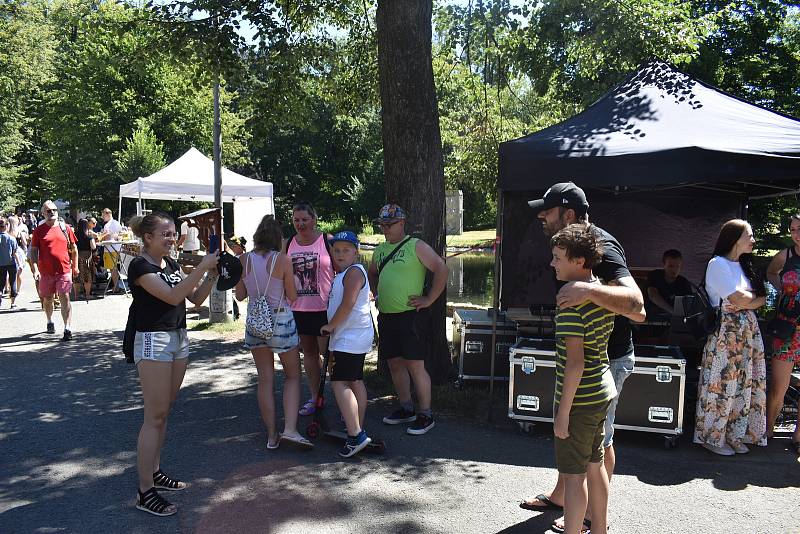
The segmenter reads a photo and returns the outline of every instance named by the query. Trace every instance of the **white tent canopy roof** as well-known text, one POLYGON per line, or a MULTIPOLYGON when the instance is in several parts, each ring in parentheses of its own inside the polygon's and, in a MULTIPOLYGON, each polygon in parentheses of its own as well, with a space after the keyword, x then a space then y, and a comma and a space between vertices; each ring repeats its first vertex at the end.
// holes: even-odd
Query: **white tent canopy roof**
MULTIPOLYGON (((182 156, 167 166, 153 174, 130 183, 120 185, 120 198, 153 199, 214 202, 214 194, 213 161, 193 147, 182 156)), ((273 199, 273 187, 272 183, 249 178, 230 171, 222 167, 222 202, 250 199, 273 199)))

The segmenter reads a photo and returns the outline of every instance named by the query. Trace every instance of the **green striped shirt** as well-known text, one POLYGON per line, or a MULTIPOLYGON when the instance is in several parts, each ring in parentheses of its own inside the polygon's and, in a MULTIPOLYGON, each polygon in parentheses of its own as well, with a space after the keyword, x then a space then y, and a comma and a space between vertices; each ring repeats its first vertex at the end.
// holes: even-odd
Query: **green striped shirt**
POLYGON ((566 350, 566 337, 579 337, 583 339, 584 353, 584 367, 582 376, 573 401, 573 406, 589 406, 605 403, 616 396, 616 391, 610 371, 607 350, 609 337, 614 327, 615 314, 589 301, 587 301, 577 306, 559 310, 555 318, 557 348, 555 402, 556 406, 560 403, 567 357, 566 350))

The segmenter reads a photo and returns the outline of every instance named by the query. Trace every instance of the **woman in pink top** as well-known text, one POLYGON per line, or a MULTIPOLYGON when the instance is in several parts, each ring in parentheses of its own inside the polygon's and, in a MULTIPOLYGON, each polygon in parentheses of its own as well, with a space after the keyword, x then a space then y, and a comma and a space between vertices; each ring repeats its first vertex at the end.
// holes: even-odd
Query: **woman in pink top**
POLYGON ((319 384, 322 360, 321 355, 327 346, 327 339, 321 336, 320 328, 327 323, 327 305, 334 275, 333 267, 326 240, 330 238, 317 229, 317 214, 313 207, 305 202, 298 202, 293 207, 293 224, 297 233, 288 241, 287 252, 291 259, 297 296, 297 300, 293 302, 292 308, 297 326, 311 398, 300 408, 299 415, 309 415, 314 413, 319 384))
POLYGON ((268 339, 261 339, 245 332, 245 344, 251 350, 257 369, 258 376, 257 397, 262 418, 267 430, 267 449, 277 449, 281 441, 288 441, 305 448, 312 448, 313 444, 297 431, 297 407, 300 397, 300 365, 297 333, 294 319, 289 304, 297 297, 293 279, 291 262, 287 255, 280 252, 282 237, 280 225, 270 214, 262 219, 253 236, 253 250, 239 257, 244 269, 242 277, 235 289, 236 300, 242 301, 249 295, 266 296, 273 313, 273 336, 268 339), (284 371, 283 400, 284 416, 284 433, 278 434, 276 424, 276 412, 274 396, 274 353, 279 355, 284 371))

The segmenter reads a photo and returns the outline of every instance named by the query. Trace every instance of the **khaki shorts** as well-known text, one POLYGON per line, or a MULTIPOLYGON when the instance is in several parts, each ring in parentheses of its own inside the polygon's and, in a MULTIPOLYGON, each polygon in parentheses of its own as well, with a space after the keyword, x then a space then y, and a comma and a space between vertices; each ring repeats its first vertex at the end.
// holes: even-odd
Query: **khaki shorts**
POLYGON ((605 434, 604 426, 610 401, 605 403, 592 406, 573 407, 570 413, 568 429, 569 437, 565 440, 555 437, 555 449, 556 463, 559 473, 568 474, 585 474, 589 463, 595 463, 602 462, 604 456, 603 443, 605 434))

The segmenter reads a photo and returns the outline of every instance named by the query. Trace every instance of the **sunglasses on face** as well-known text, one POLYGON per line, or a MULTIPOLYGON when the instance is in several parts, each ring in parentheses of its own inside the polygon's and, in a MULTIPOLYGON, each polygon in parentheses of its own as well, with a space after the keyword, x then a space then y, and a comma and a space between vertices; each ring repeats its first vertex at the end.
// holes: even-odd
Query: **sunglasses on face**
POLYGON ((47 213, 58 213, 58 209, 57 208, 55 209, 45 209, 44 211, 47 213))
POLYGON ((164 231, 166 232, 161 232, 151 233, 151 235, 159 235, 165 238, 170 239, 174 239, 178 237, 178 233, 176 232, 164 231))
POLYGON ((400 221, 393 221, 391 222, 382 222, 378 224, 381 228, 389 228, 398 223, 400 221))

